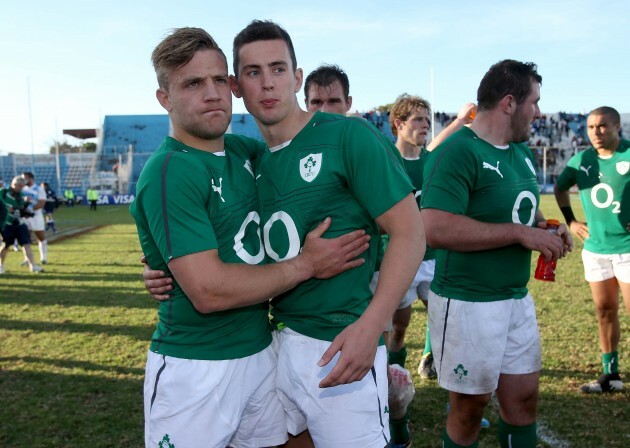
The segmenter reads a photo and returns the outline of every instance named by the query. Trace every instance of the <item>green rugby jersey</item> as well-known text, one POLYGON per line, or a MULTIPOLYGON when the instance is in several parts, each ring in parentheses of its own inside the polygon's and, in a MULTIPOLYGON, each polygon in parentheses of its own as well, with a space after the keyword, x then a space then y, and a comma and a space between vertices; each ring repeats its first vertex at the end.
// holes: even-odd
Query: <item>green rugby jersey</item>
POLYGON ((257 171, 260 176, 257 181, 266 252, 275 261, 290 259, 298 254, 308 232, 312 230, 328 216, 332 217, 332 224, 325 237, 332 238, 361 228, 372 236, 369 250, 361 256, 366 258, 366 264, 326 280, 311 279, 272 300, 272 322, 277 325, 284 325, 307 336, 330 341, 345 328, 357 320, 367 307, 372 296, 368 285, 373 273, 378 239, 378 229, 374 220, 409 194, 413 189, 403 167, 397 150, 380 132, 363 120, 318 112, 288 145, 270 149, 260 158, 257 171))
MULTIPOLYGON (((451 136, 431 154, 426 166, 422 197, 422 208, 432 208, 463 215, 482 222, 491 223, 514 223, 535 227, 535 217, 539 202, 539 194, 532 154, 527 145, 511 143, 507 149, 498 148, 479 138, 467 126, 451 136)), ((446 249, 436 251, 436 268, 431 290, 442 296, 458 299, 484 302, 524 297, 527 293, 526 286, 530 277, 531 251, 517 244, 495 249, 473 252, 461 252, 446 249)))
MULTIPOLYGON (((139 178, 136 197, 130 209, 136 223, 142 249, 151 268, 167 271, 170 259, 217 248, 220 259, 227 263, 261 264, 265 259, 264 249, 261 241, 258 208, 254 175, 249 157, 264 146, 261 142, 236 135, 225 135, 225 155, 219 155, 191 148, 168 136, 147 162, 139 178)), ((151 348, 154 352, 179 358, 212 360, 241 358, 259 352, 270 344, 271 338, 267 303, 230 310, 204 314, 197 311, 178 284, 174 282, 170 300, 160 302, 158 313, 159 321, 152 338, 151 348)))
POLYGON ((595 149, 591 147, 573 156, 557 180, 558 189, 566 191, 577 183, 582 205, 585 213, 590 235, 584 242, 584 248, 589 251, 601 254, 630 253, 630 233, 625 229, 630 221, 630 150, 630 141, 622 139, 617 149, 610 158, 601 158, 595 149))
POLYGON ((26 205, 25 197, 22 193, 14 194, 9 186, 5 188, 0 189, 0 200, 5 204, 6 212, 4 222, 0 222, 0 230, 5 226, 15 225, 19 224, 19 219, 15 218, 14 213, 9 212, 9 209, 12 207, 14 211, 22 208, 26 205))
MULTIPOLYGON (((404 167, 411 180, 415 190, 415 197, 419 207, 420 207, 423 181, 423 174, 428 158, 431 153, 424 148, 423 147, 418 159, 411 159, 403 158, 404 167)), ((427 244, 423 261, 431 260, 435 258, 435 252, 427 244)))

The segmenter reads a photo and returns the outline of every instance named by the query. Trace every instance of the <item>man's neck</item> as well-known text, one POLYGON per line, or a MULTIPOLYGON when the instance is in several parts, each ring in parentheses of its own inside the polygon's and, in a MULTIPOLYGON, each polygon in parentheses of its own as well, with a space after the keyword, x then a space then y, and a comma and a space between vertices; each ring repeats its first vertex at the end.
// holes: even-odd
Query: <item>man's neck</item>
POLYGON ((224 151, 224 134, 214 139, 205 139, 193 136, 187 133, 176 130, 174 130, 172 137, 176 140, 185 145, 202 151, 212 153, 224 151))
POLYGON ((409 143, 398 139, 396 143, 396 146, 400 153, 403 158, 410 159, 418 159, 422 151, 422 147, 415 145, 409 143))
POLYGON ((308 123, 314 114, 309 112, 304 111, 296 105, 295 109, 281 121, 270 125, 266 125, 256 120, 262 135, 265 141, 270 148, 280 145, 293 139, 308 123))
POLYGON ((609 147, 613 149, 605 148, 599 148, 595 150, 598 154, 598 156, 605 157, 611 157, 616 151, 619 146, 621 140, 617 140, 609 147))
POLYGON ((507 146, 511 141, 511 130, 509 125, 509 121, 501 120, 502 117, 498 117, 490 112, 479 112, 470 126, 470 129, 476 134, 478 138, 482 139, 494 146, 507 146))

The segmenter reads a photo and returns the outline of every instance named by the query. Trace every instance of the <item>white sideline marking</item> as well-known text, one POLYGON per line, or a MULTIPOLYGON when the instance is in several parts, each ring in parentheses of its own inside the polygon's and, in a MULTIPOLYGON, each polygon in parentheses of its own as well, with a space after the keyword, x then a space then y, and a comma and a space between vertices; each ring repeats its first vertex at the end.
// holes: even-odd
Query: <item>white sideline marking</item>
POLYGON ((549 428, 545 422, 538 420, 537 425, 537 434, 539 439, 549 445, 553 448, 570 448, 569 443, 561 439, 549 428))

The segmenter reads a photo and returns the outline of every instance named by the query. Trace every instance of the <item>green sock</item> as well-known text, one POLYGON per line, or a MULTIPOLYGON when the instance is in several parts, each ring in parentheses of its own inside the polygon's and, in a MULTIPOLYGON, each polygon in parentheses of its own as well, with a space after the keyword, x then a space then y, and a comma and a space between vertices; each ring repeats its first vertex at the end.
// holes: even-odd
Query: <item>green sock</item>
POLYGON ((617 350, 612 352, 602 354, 603 373, 606 374, 614 373, 618 373, 618 354, 617 350))
POLYGON ((389 426, 390 424, 390 431, 391 439, 394 444, 402 444, 407 442, 410 438, 410 436, 408 424, 409 420, 409 416, 408 411, 402 419, 396 420, 390 419, 389 426))
POLYGON ((537 444, 537 427, 536 422, 525 426, 514 426, 503 421, 502 418, 499 418, 498 431, 497 435, 501 448, 535 448, 537 444))
POLYGON ((447 430, 444 430, 442 436, 443 444, 443 448, 477 448, 478 446, 478 441, 473 442, 473 444, 467 445, 466 446, 457 444, 451 440, 446 431, 447 430))
POLYGON ((405 366, 406 359, 407 355, 407 352, 406 347, 402 346, 404 347, 400 350, 401 351, 395 352, 390 351, 388 354, 388 364, 390 365, 397 364, 404 368, 405 366))
POLYGON ((423 353, 423 356, 432 351, 432 347, 431 344, 429 326, 427 321, 426 328, 425 341, 425 345, 423 353))

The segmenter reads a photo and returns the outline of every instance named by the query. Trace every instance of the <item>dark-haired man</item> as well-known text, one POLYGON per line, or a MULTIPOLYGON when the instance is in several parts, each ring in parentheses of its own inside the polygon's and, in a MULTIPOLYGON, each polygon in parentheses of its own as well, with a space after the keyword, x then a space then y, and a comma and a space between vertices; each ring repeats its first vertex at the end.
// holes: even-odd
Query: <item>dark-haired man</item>
POLYGON ((306 233, 323 216, 333 217, 328 234, 333 236, 350 229, 363 228, 373 237, 366 257, 370 263, 326 281, 307 281, 293 290, 273 298, 271 311, 278 350, 278 389, 287 413, 290 433, 297 434, 308 427, 316 446, 355 446, 381 448, 390 442, 387 415, 387 368, 385 347, 379 343, 382 332, 417 270, 424 251, 423 226, 410 184, 396 150, 377 130, 363 120, 319 112, 313 114, 300 109, 296 96, 302 84, 302 70, 298 69, 291 39, 286 31, 273 22, 254 21, 234 38, 234 78, 232 84, 234 95, 243 98, 246 107, 256 120, 269 148, 260 159, 256 169, 266 251, 277 262, 298 254, 306 233), (379 285, 372 298, 368 283, 374 268, 379 226, 390 235, 389 248, 383 260, 379 285))
POLYGON ((598 321, 600 346, 602 353, 603 374, 596 380, 581 386, 580 390, 585 393, 599 393, 623 390, 623 383, 619 374, 618 346, 620 341, 619 296, 620 291, 627 310, 630 314, 630 150, 630 141, 620 138, 619 133, 621 123, 619 113, 611 107, 600 107, 590 112, 587 121, 587 132, 592 146, 572 157, 558 179, 554 192, 559 206, 571 231, 584 243, 582 257, 586 279, 590 287, 598 321), (576 183, 588 224, 577 220, 574 215, 570 204, 569 189, 576 183))
POLYGON ((422 192, 422 212, 427 230, 427 243, 436 250, 436 268, 429 299, 429 323, 439 384, 449 390, 450 410, 443 435, 444 447, 476 447, 483 411, 495 389, 500 404, 499 439, 502 447, 536 447, 536 407, 541 355, 540 342, 534 304, 526 286, 530 276, 531 251, 535 250, 554 260, 564 256, 572 247, 572 240, 565 226, 561 226, 557 235, 546 231, 546 223, 538 208, 539 194, 532 153, 523 143, 528 140, 530 123, 541 115, 539 107, 541 77, 532 63, 504 60, 492 66, 481 81, 477 94, 478 111, 473 124, 458 131, 438 147, 428 158, 422 192))
POLYGON ((352 98, 349 94, 349 82, 347 74, 337 65, 329 65, 325 64, 312 71, 306 78, 304 86, 305 101, 306 107, 309 112, 314 112, 319 111, 344 115, 349 111, 352 105, 352 98))

